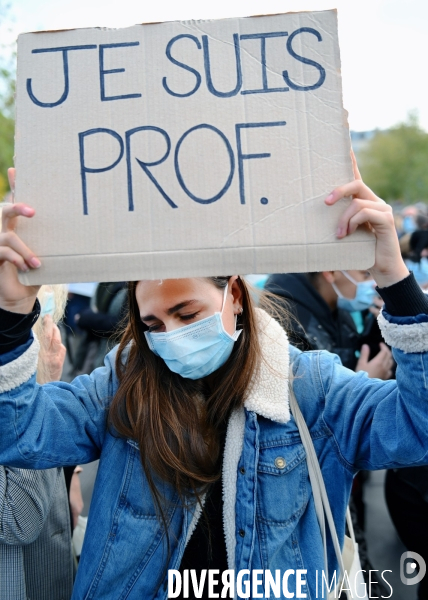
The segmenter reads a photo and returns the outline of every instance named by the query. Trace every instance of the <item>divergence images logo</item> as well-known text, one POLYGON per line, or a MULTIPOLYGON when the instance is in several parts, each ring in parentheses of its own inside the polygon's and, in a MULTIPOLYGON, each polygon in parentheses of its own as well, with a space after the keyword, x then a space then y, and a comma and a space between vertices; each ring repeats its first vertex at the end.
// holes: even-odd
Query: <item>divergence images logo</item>
POLYGON ((422 556, 415 552, 407 551, 402 554, 400 560, 400 579, 404 585, 414 585, 420 582, 426 574, 426 564, 422 556))

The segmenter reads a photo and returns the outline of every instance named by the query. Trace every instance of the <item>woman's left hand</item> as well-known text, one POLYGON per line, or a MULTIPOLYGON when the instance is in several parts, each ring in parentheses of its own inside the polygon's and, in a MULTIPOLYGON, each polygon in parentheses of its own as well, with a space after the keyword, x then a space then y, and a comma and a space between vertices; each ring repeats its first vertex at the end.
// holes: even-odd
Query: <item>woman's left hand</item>
POLYGON ((336 236, 340 239, 352 234, 361 225, 367 225, 376 236, 375 264, 369 270, 379 287, 386 287, 398 282, 408 276, 409 272, 402 258, 394 222, 392 208, 381 199, 375 195, 373 191, 364 184, 359 173, 354 156, 352 156, 354 165, 354 174, 356 178, 354 181, 337 188, 324 200, 327 205, 332 205, 345 197, 353 197, 352 201, 339 220, 336 236))

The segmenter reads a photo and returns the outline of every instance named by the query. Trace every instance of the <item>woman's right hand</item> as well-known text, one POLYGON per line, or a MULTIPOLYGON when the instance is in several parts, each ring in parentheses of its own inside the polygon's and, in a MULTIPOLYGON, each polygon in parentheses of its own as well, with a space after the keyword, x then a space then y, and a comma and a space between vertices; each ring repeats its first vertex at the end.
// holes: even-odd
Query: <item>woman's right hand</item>
MULTIPOLYGON (((26 314, 32 311, 38 290, 40 286, 26 286, 20 283, 18 277, 18 270, 25 271, 40 267, 40 262, 34 254, 22 241, 15 232, 18 216, 30 218, 36 213, 33 208, 21 203, 4 206, 2 210, 2 224, 0 236, 0 308, 13 312, 26 314)), ((14 190, 15 174, 15 169, 9 169, 9 178, 11 189, 14 190)))

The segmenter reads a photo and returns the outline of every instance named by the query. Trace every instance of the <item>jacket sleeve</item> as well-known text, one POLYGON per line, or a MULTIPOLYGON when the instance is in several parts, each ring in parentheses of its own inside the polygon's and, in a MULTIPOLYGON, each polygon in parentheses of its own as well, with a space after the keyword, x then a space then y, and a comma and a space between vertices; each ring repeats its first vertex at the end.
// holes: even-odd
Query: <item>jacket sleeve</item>
POLYGON ((59 468, 40 471, 29 470, 0 466, 0 544, 15 545, 29 544, 36 540, 40 534, 50 510, 62 472, 59 468))
POLYGON ((36 383, 35 373, 37 367, 38 343, 35 339, 23 353, 9 362, 4 359, 0 368, 0 425, 2 433, 0 437, 0 464, 22 468, 41 469, 91 462, 99 457, 106 429, 107 408, 117 386, 114 370, 115 349, 106 357, 104 367, 95 370, 90 376, 86 375, 76 378, 72 383, 58 382, 46 384, 42 386, 36 383))
POLYGON ((422 314, 411 317, 393 317, 384 310, 379 317, 379 323, 385 340, 392 348, 394 357, 397 363, 396 380, 384 381, 368 378, 364 372, 354 373, 345 369, 337 358, 324 352, 319 354, 318 376, 321 382, 324 396, 323 419, 333 436, 341 460, 352 470, 393 468, 428 464, 428 315, 422 314))

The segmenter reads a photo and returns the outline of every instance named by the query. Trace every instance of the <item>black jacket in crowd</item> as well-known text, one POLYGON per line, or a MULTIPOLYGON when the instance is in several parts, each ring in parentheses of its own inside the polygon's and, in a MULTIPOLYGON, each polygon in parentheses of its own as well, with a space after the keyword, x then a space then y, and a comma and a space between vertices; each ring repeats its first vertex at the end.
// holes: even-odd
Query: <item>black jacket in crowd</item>
POLYGON ((333 311, 317 291, 306 274, 273 274, 268 278, 265 288, 286 301, 286 306, 294 317, 285 325, 292 344, 303 350, 318 349, 325 349, 338 355, 345 366, 354 370, 357 362, 356 351, 360 350, 362 343, 362 336, 358 332, 355 324, 349 312, 339 309, 333 311))

